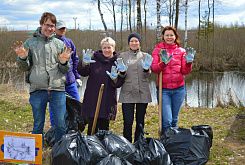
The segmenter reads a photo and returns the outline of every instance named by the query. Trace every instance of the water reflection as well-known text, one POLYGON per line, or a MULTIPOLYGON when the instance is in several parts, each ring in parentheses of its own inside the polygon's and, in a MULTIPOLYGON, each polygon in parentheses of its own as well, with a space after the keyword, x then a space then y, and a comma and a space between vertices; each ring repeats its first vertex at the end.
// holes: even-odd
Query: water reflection
MULTIPOLYGON (((204 73, 193 73, 186 78, 186 86, 187 94, 185 100, 185 105, 192 107, 205 107, 212 108, 218 106, 226 106, 230 104, 237 106, 245 106, 245 73, 239 72, 234 72, 214 73, 206 72, 204 73)), ((151 94, 153 100, 151 104, 155 105, 157 104, 156 85, 153 80, 150 84, 151 94)), ((80 89, 80 93, 82 97, 83 95, 87 79, 85 77, 83 80, 83 85, 80 89)))

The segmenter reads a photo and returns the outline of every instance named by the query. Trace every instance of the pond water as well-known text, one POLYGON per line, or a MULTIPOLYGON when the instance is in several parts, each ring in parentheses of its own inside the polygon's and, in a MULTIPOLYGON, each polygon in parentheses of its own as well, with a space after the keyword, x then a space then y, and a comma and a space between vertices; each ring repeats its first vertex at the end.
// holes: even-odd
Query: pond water
MULTIPOLYGON (((187 93, 184 104, 190 107, 205 107, 212 108, 218 106, 223 106, 232 105, 245 107, 245 72, 233 72, 215 73, 205 72, 203 73, 192 73, 186 77, 186 89, 187 93)), ((150 87, 153 100, 151 104, 156 105, 157 101, 156 86, 154 81, 150 82, 150 87)), ((83 86, 79 90, 82 97, 83 95, 87 79, 83 77, 83 86)))

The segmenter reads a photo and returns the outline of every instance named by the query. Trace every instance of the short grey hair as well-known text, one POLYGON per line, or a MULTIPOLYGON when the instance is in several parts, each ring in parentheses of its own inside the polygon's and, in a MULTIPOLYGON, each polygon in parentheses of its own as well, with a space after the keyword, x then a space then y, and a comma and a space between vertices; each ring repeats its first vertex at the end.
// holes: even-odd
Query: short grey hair
POLYGON ((114 47, 114 49, 116 45, 115 40, 114 40, 110 37, 105 37, 105 38, 101 40, 101 46, 105 43, 107 43, 114 47))

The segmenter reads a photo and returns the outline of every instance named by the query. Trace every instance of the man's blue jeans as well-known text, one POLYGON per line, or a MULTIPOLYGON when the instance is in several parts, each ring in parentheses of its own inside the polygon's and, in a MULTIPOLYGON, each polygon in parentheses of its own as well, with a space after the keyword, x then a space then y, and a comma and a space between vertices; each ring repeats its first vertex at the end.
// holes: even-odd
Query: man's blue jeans
MULTIPOLYGON (((66 93, 67 93, 73 98, 79 101, 80 101, 80 98, 77 86, 77 83, 75 82, 69 85, 66 85, 65 87, 66 93)), ((49 108, 50 118, 51 126, 54 126, 54 119, 52 111, 52 108, 49 104, 49 108)))
POLYGON ((53 91, 41 90, 37 90, 37 91, 30 93, 30 98, 29 100, 32 107, 34 122, 33 130, 32 133, 35 134, 43 134, 43 130, 45 121, 45 117, 47 104, 49 102, 50 107, 52 108, 52 112, 54 121, 55 131, 55 142, 59 141, 61 137, 65 134, 66 128, 65 122, 66 106, 66 96, 64 91, 53 91))
POLYGON ((162 128, 163 132, 167 131, 168 128, 173 127, 178 127, 178 120, 179 112, 184 100, 186 92, 185 87, 186 86, 184 86, 174 89, 169 89, 163 88, 162 91, 162 128))

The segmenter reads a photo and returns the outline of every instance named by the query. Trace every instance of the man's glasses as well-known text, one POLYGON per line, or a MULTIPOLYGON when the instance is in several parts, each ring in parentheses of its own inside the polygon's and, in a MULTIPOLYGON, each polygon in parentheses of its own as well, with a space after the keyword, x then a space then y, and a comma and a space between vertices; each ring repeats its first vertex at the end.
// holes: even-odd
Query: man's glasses
POLYGON ((44 24, 45 26, 52 29, 55 28, 55 25, 48 24, 44 24))

